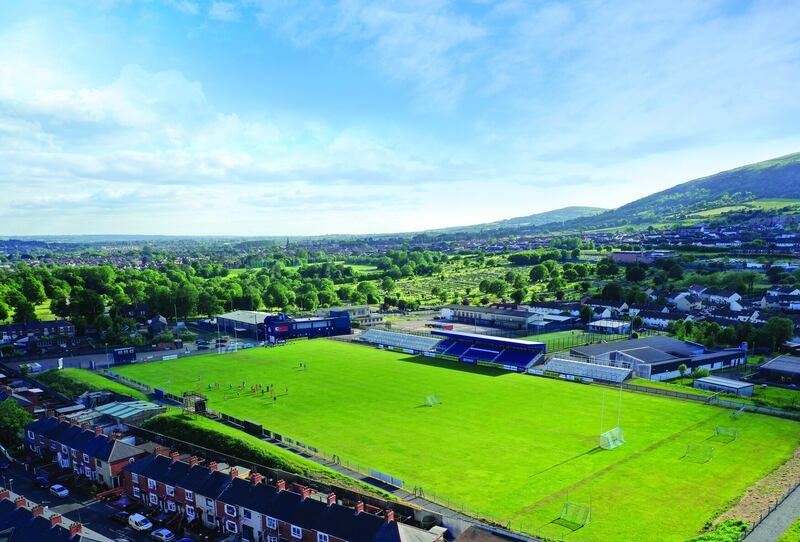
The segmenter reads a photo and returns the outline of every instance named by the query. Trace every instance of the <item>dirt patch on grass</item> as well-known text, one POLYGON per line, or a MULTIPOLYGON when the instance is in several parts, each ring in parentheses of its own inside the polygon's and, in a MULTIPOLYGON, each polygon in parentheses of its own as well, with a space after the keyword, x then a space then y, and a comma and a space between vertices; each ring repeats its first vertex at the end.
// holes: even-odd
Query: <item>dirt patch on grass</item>
POLYGON ((747 521, 752 525, 768 512, 770 507, 775 504, 777 500, 781 498, 800 481, 800 448, 797 448, 790 459, 774 471, 769 474, 750 487, 734 506, 714 520, 714 526, 727 519, 741 519, 747 521))

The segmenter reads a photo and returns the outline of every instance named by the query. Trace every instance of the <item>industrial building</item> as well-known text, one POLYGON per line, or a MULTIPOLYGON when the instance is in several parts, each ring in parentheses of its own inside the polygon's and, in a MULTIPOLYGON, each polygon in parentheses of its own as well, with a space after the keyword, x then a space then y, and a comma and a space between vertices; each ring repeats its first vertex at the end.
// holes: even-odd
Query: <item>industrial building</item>
POLYGON ((258 341, 263 341, 266 337, 264 329, 264 322, 267 317, 274 316, 274 314, 260 311, 253 311, 237 310, 217 316, 216 321, 220 333, 230 335, 253 338, 258 341))
POLYGON ((264 321, 264 326, 267 340, 274 343, 280 341, 303 338, 311 338, 347 335, 352 332, 349 313, 331 311, 331 317, 307 317, 297 318, 289 316, 283 313, 267 316, 264 321))

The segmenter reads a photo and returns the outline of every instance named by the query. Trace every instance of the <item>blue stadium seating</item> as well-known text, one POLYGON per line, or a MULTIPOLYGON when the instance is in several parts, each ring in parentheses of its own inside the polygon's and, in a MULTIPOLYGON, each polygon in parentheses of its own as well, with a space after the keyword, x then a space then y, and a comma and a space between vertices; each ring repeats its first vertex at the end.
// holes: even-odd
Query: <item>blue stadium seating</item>
POLYGON ((497 358, 501 351, 495 350, 491 350, 484 348, 476 346, 472 346, 463 353, 461 357, 470 359, 486 361, 493 361, 497 358))
POLYGON ((527 367, 533 360, 537 356, 537 352, 531 352, 516 350, 509 350, 511 349, 502 351, 499 357, 495 359, 495 362, 506 365, 512 365, 523 368, 527 367))
POLYGON ((453 344, 443 353, 446 355, 460 358, 472 345, 468 343, 456 341, 453 341, 453 344))

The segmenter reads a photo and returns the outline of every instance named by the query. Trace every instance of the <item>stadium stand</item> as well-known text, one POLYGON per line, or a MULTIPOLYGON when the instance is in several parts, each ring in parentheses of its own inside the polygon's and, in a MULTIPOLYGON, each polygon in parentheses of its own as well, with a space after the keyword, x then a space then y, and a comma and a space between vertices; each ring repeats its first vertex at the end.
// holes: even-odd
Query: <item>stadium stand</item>
POLYGON ((631 374, 632 370, 627 367, 622 367, 606 365, 594 362, 587 358, 583 359, 579 359, 565 354, 557 354, 550 359, 543 365, 543 370, 573 377, 617 383, 625 381, 631 374))
POLYGON ((417 352, 431 352, 435 351, 441 340, 437 338, 407 334, 389 331, 374 329, 369 329, 359 337, 359 340, 365 342, 379 346, 395 348, 417 352))
POLYGON ((430 334, 443 338, 436 348, 437 355, 455 358, 463 362, 494 366, 508 370, 522 372, 537 362, 545 354, 546 348, 545 344, 521 340, 452 331, 434 330, 430 334))

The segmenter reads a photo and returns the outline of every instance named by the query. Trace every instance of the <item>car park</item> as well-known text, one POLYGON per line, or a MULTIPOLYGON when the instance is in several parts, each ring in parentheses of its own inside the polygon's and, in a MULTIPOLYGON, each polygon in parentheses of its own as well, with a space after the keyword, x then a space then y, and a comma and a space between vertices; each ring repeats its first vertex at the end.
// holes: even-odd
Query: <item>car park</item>
POLYGON ((128 521, 129 526, 138 531, 147 531, 153 528, 153 525, 150 520, 141 514, 136 513, 129 516, 128 521))
POLYGON ((69 494, 69 490, 64 486, 60 484, 54 484, 49 489, 50 493, 55 496, 61 498, 66 498, 69 494))

